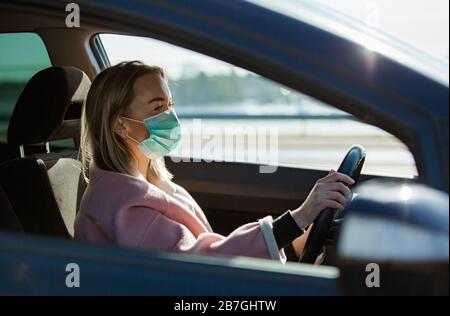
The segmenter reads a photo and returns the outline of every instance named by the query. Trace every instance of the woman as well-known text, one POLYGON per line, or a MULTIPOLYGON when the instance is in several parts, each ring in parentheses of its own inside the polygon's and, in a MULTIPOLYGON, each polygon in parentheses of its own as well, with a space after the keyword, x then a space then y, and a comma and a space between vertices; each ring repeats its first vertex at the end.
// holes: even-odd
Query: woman
POLYGON ((84 169, 89 166, 89 183, 82 200, 75 224, 75 238, 90 242, 162 250, 209 254, 236 255, 285 260, 283 248, 292 243, 297 254, 301 253, 307 234, 302 234, 321 211, 328 207, 343 209, 350 192, 347 186, 355 183, 351 178, 333 171, 318 181, 304 203, 295 210, 287 211, 275 220, 268 216, 258 221, 241 226, 227 236, 214 233, 200 207, 185 189, 171 181, 172 176, 166 169, 162 157, 170 152, 180 140, 179 122, 174 110, 165 74, 161 68, 134 61, 121 63, 103 71, 93 81, 84 106, 82 119, 81 152, 84 169))

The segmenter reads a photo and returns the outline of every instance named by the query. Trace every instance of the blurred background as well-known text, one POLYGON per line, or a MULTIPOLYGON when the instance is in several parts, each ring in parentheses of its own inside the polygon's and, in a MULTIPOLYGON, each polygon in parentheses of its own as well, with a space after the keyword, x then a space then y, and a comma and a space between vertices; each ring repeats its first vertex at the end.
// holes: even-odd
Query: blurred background
MULTIPOLYGON (((414 161, 406 147, 394 137, 377 128, 360 122, 350 115, 312 98, 282 86, 253 73, 209 57, 153 39, 101 33, 100 38, 112 65, 125 60, 140 60, 146 63, 162 66, 167 72, 175 106, 182 123, 184 136, 182 146, 173 154, 219 160, 242 161, 327 169, 336 168, 350 145, 360 143, 366 147, 368 156, 364 172, 411 177, 417 174, 414 161), (260 156, 250 154, 256 151, 274 151, 273 147, 267 146, 262 149, 258 144, 238 135, 225 135, 238 126, 245 126, 250 132, 261 128, 272 128, 277 134, 276 154, 271 161, 263 161, 260 156), (224 137, 231 137, 235 146, 218 151, 199 151, 192 147, 195 139, 200 139, 202 146, 209 142, 216 142, 219 146, 225 142, 224 137), (211 131, 207 137, 194 128, 193 119, 201 119, 202 127, 211 131)), ((322 4, 347 15, 367 25, 390 35, 405 43, 437 58, 448 61, 449 51, 449 2, 445 0, 375 0, 371 1, 357 0, 317 0, 322 4)), ((34 34, 0 34, 0 139, 5 142, 8 121, 16 101, 25 84, 34 73, 51 65, 41 38, 34 34)), ((272 6, 295 6, 296 0, 271 1, 261 1, 261 5, 272 6)))

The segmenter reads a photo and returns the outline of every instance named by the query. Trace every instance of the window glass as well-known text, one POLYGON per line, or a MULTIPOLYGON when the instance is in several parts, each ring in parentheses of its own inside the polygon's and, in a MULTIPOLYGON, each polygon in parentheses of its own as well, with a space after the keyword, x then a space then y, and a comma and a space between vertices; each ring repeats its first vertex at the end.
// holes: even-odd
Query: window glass
MULTIPOLYGON (((36 33, 4 33, 0 35, 0 142, 7 143, 7 131, 9 120, 18 99, 26 84, 33 75, 41 70, 52 66, 47 50, 41 38, 36 33)), ((75 142, 71 139, 50 142, 50 147, 73 147, 75 142)))
POLYGON ((176 111, 181 121, 183 134, 181 146, 173 153, 173 157, 189 157, 207 160, 247 162, 265 164, 284 165, 325 169, 337 168, 349 147, 353 144, 358 143, 365 146, 368 156, 363 172, 403 176, 412 176, 417 174, 413 158, 406 146, 393 136, 380 129, 358 121, 355 117, 317 100, 253 73, 207 56, 154 39, 123 35, 101 34, 100 38, 112 65, 123 61, 138 60, 150 64, 162 66, 167 72, 176 111))

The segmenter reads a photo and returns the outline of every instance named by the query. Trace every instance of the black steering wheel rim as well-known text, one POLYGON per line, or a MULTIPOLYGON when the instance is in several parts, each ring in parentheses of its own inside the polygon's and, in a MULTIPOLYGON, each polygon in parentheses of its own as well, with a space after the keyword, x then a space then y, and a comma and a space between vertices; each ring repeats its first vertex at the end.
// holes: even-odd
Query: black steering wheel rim
MULTIPOLYGON (((336 209, 327 208, 320 213, 315 220, 312 227, 302 253, 299 259, 299 262, 306 263, 314 263, 321 251, 326 239, 326 237, 331 227, 337 211, 336 209)), ((357 182, 366 157, 365 150, 361 145, 353 145, 348 151, 339 168, 338 172, 348 175, 357 182)))

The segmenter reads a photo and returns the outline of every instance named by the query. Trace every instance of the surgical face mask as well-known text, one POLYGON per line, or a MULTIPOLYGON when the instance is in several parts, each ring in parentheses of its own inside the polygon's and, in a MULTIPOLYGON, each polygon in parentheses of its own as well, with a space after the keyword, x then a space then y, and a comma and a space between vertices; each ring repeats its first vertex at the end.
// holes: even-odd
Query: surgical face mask
POLYGON ((172 107, 168 110, 147 118, 142 121, 131 119, 132 118, 122 117, 125 119, 137 122, 144 124, 149 134, 148 138, 140 142, 129 136, 127 137, 129 138, 137 143, 141 151, 150 159, 154 159, 162 157, 170 153, 177 145, 181 137, 180 123, 176 114, 172 107))

